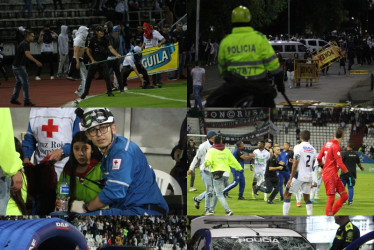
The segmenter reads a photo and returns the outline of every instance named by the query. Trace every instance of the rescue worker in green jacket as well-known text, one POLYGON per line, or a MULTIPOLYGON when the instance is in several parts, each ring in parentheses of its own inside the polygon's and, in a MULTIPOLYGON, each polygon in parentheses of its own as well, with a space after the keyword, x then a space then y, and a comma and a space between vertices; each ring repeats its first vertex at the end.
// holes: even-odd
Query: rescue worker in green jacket
POLYGON ((232 24, 233 26, 232 33, 228 35, 221 41, 218 54, 218 58, 219 70, 225 81, 223 85, 217 89, 208 97, 206 106, 213 107, 223 107, 232 106, 232 99, 239 98, 243 95, 253 96, 252 102, 252 106, 271 107, 276 107, 273 100, 276 96, 276 91, 272 85, 271 81, 267 79, 268 72, 274 76, 274 81, 279 92, 284 93, 283 73, 280 67, 279 61, 272 47, 267 39, 264 35, 250 27, 249 24, 251 17, 250 11, 245 6, 239 6, 232 11, 232 24))
MULTIPOLYGON (((58 197, 60 188, 63 181, 67 182, 69 186, 69 204, 74 200, 78 200, 88 202, 96 197, 98 193, 100 193, 103 187, 101 183, 102 176, 102 172, 100 168, 101 164, 100 159, 101 161, 102 156, 98 149, 87 137, 84 131, 75 133, 71 145, 71 151, 69 159, 65 166, 58 183, 56 192, 58 197)), ((56 207, 58 211, 61 207, 62 203, 57 197, 56 207)))
POLYGON ((335 222, 337 224, 340 226, 337 231, 336 235, 334 239, 333 244, 330 250, 341 250, 348 246, 350 244, 355 240, 360 237, 360 232, 358 228, 350 221, 349 216, 334 216, 335 222))

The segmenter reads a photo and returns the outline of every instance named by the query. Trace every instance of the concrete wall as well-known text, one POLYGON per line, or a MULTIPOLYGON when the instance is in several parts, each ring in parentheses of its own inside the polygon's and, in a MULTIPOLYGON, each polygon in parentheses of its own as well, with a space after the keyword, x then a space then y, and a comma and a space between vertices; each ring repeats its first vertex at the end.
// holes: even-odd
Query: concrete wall
MULTIPOLYGON (((175 162, 169 157, 172 148, 178 143, 181 124, 186 114, 186 110, 181 108, 167 109, 135 108, 121 109, 123 108, 112 108, 111 111, 113 112, 117 126, 117 134, 129 138, 139 146, 145 154, 149 163, 153 168, 162 170, 169 173, 175 162)), ((14 135, 21 140, 21 133, 25 133, 27 131, 30 109, 31 108, 11 108, 14 131, 14 135)))

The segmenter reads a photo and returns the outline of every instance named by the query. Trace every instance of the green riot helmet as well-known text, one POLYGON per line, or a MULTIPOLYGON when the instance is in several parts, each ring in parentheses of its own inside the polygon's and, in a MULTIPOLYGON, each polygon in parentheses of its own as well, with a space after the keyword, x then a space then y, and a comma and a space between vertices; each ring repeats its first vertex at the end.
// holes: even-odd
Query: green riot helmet
POLYGON ((232 23, 249 23, 251 19, 251 15, 249 9, 246 7, 241 5, 241 6, 235 8, 232 12, 232 23))

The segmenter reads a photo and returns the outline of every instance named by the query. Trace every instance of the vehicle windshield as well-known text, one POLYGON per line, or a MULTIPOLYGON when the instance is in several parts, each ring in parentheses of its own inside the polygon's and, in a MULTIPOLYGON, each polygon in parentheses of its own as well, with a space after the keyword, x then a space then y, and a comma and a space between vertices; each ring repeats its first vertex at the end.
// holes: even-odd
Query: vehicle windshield
POLYGON ((263 237, 259 236, 255 237, 242 237, 230 238, 226 237, 214 238, 212 239, 211 248, 213 250, 233 250, 231 249, 240 250, 279 250, 277 249, 286 250, 297 250, 301 249, 306 250, 314 250, 311 244, 302 237, 293 237, 269 236, 271 237, 263 236, 263 237))

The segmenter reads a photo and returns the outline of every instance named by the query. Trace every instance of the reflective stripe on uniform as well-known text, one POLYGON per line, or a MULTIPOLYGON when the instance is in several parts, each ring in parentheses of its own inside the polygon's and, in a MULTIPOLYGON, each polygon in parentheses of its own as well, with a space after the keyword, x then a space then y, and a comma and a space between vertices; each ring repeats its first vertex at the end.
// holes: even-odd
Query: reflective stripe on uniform
POLYGON ((267 59, 264 59, 263 62, 265 64, 267 64, 271 62, 278 57, 274 54, 274 55, 267 59))
POLYGON ((110 182, 122 185, 129 187, 129 183, 128 185, 127 183, 115 180, 108 180, 108 182, 110 182))
POLYGON ((232 74, 237 77, 240 78, 247 80, 260 80, 264 79, 267 75, 266 71, 265 73, 264 71, 262 74, 254 76, 243 76, 232 71, 231 72, 232 74))

